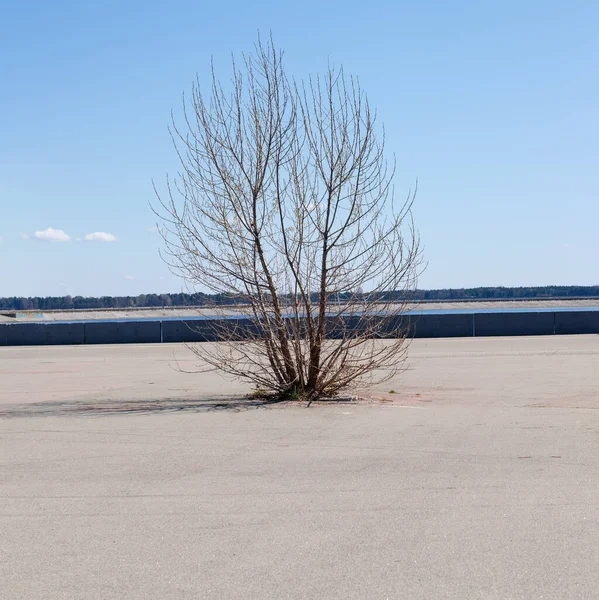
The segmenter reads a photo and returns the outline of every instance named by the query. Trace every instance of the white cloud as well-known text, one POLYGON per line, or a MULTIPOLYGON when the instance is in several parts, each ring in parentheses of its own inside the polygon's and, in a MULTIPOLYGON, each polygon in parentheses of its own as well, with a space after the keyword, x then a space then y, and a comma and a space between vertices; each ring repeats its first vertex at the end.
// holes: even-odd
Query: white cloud
MULTIPOLYGON (((46 230, 40 231, 35 231, 33 238, 43 241, 56 242, 67 242, 71 240, 70 236, 60 229, 54 229, 49 226, 46 230)), ((29 239, 29 236, 25 236, 21 235, 26 239, 29 239)))
POLYGON ((127 275, 125 275, 123 280, 132 281, 136 279, 135 276, 127 275))
POLYGON ((145 228, 145 231, 149 233, 158 233, 158 231, 159 231, 157 226, 151 226, 153 227, 149 227, 145 228))
POLYGON ((85 235, 84 239, 87 241, 112 242, 117 241, 117 238, 113 234, 105 232, 93 232, 85 235))
POLYGON ((31 236, 25 233, 21 232, 20 233, 20 237, 25 240, 31 239, 30 238, 31 236))

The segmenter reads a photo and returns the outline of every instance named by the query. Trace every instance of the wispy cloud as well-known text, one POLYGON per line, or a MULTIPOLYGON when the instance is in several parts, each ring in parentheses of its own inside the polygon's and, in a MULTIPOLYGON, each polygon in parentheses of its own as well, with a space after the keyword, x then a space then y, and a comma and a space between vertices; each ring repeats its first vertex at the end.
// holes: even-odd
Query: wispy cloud
MULTIPOLYGON (((48 227, 46 230, 38 231, 34 233, 33 237, 38 240, 52 242, 67 242, 71 239, 69 235, 65 233, 62 229, 53 229, 52 227, 48 227)), ((29 239, 29 236, 21 234, 24 239, 29 239)))
POLYGON ((93 232, 85 235, 84 240, 87 241, 110 242, 114 242, 118 240, 113 234, 106 232, 93 232))
POLYGON ((159 230, 157 226, 154 226, 150 227, 146 227, 145 230, 146 232, 151 233, 158 233, 159 230))
POLYGON ((135 276, 129 275, 125 275, 123 280, 132 281, 136 279, 135 276))

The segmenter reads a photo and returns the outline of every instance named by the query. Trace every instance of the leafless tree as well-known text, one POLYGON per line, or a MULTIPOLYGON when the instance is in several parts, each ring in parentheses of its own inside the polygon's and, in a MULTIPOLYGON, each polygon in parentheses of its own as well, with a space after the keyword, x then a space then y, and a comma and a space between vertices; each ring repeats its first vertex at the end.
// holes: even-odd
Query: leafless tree
POLYGON ((168 265, 193 284, 218 294, 229 294, 234 302, 225 309, 213 307, 219 319, 210 322, 217 344, 197 344, 192 348, 205 365, 254 382, 256 387, 284 397, 316 398, 333 395, 375 373, 377 381, 389 379, 403 367, 406 349, 405 297, 415 286, 420 257, 419 242, 411 215, 414 193, 397 205, 393 188, 395 164, 384 159, 384 134, 357 79, 345 75, 343 69, 328 68, 326 74, 301 83, 286 77, 281 54, 270 39, 266 44, 259 40, 252 55, 244 56, 240 67, 233 58, 231 86, 224 87, 212 68, 211 92, 205 94, 197 78, 189 98, 183 97, 184 116, 179 125, 174 118, 171 133, 182 167, 175 180, 167 179, 166 192, 157 196, 168 265))

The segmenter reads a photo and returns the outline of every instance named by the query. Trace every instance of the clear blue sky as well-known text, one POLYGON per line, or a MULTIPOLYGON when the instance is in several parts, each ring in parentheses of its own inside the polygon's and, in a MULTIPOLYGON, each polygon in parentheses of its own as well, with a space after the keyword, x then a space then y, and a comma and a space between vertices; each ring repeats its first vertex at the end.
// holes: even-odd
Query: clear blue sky
POLYGON ((403 194, 419 177, 419 193, 415 214, 429 265, 420 282, 421 288, 491 285, 599 284, 599 6, 597 0, 380 1, 329 0, 229 2, 130 0, 5 0, 0 8, 0 295, 95 295, 179 291, 182 286, 160 262, 160 236, 147 230, 156 223, 147 205, 152 196, 151 181, 177 169, 166 129, 171 108, 179 108, 181 91, 189 88, 196 72, 206 77, 212 54, 226 79, 229 53, 250 50, 258 31, 272 30, 277 44, 285 50, 288 72, 299 77, 325 70, 328 60, 359 76, 388 131, 388 147, 398 157, 397 189, 403 194), (54 243, 40 238, 61 237, 60 229, 72 239, 54 243))

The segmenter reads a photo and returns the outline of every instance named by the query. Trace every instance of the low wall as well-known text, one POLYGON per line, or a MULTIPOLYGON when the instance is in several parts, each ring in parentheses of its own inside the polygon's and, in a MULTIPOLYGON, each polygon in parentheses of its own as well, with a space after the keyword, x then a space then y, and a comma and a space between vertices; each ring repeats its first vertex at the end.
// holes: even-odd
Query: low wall
POLYGON ((84 344, 110 344, 133 343, 161 343, 161 337, 162 321, 105 322, 85 322, 84 339, 84 344))
POLYGON ((599 311, 592 312, 588 311, 564 311, 554 313, 555 317, 555 334, 561 335, 574 334, 599 334, 599 311))
POLYGON ((473 336, 474 314, 447 313, 449 314, 428 314, 416 315, 410 318, 410 331, 414 338, 458 337, 469 337, 473 336))
POLYGON ((162 340, 164 343, 187 342, 214 342, 224 338, 243 339, 249 336, 253 337, 258 334, 257 328, 252 320, 248 319, 229 319, 217 320, 207 319, 205 320, 170 320, 162 322, 162 340))
MULTIPOLYGON (((257 333, 257 329, 250 319, 212 320, 181 320, 158 321, 105 321, 29 323, 0 323, 0 346, 29 345, 104 344, 138 343, 207 342, 219 340, 218 329, 222 328, 231 337, 241 339, 257 333)), ((599 334, 599 311, 560 311, 554 312, 449 313, 441 314, 417 314, 400 317, 382 317, 386 322, 380 337, 394 337, 397 331, 407 331, 409 336, 417 338, 491 336, 511 336, 567 334, 599 334)), ((330 339, 339 338, 356 331, 362 323, 357 317, 330 319, 327 326, 330 339)))
POLYGON ((174 320, 170 320, 162 322, 162 341, 166 343, 189 342, 215 341, 211 331, 209 322, 204 321, 174 320))
MULTIPOLYGON (((406 334, 410 337, 421 338, 444 337, 472 337, 473 331, 474 315, 462 313, 450 313, 446 314, 424 314, 404 315, 400 317, 381 317, 384 326, 378 330, 378 335, 383 338, 392 338, 397 337, 398 333, 406 334)), ((361 325, 363 330, 367 325, 359 317, 354 316, 347 318, 328 319, 327 328, 327 336, 331 339, 338 339, 358 331, 361 325)))
POLYGON ((551 312, 515 312, 513 313, 478 313, 474 315, 474 336, 499 336, 554 335, 554 327, 555 313, 551 312))
POLYGON ((84 343, 84 335, 85 323, 10 323, 0 325, 0 345, 16 346, 25 345, 72 345, 84 343))

